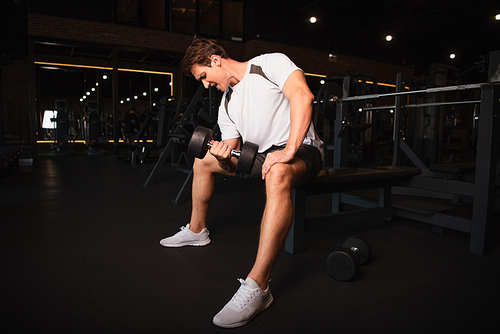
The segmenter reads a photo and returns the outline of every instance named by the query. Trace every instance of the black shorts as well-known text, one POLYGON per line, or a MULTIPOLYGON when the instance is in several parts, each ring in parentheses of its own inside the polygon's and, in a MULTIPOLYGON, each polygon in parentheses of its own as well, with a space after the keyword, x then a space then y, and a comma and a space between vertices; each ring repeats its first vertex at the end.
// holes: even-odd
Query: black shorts
MULTIPOLYGON (((299 186, 316 177, 322 168, 323 163, 321 153, 315 146, 303 144, 296 153, 296 157, 300 158, 306 164, 306 172, 299 182, 297 186, 299 186)), ((250 174, 240 172, 236 172, 236 177, 245 178, 262 178, 262 167, 267 155, 268 154, 276 151, 283 150, 286 146, 272 146, 271 148, 262 153, 258 153, 250 174)))

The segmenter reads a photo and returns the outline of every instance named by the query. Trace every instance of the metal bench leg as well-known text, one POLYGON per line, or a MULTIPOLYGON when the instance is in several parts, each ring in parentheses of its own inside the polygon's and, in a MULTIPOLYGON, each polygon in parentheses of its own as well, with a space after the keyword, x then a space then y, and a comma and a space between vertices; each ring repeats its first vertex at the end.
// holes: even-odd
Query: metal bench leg
POLYGON ((500 125, 499 117, 495 115, 496 107, 500 93, 500 89, 492 85, 485 85, 482 89, 482 94, 481 113, 479 121, 479 126, 477 148, 475 186, 474 195, 472 225, 470 247, 470 251, 475 254, 482 255, 486 254, 490 251, 491 243, 491 231, 493 223, 493 210, 495 194, 496 162, 496 152, 499 139, 497 130, 499 129, 500 125))
POLYGON ((289 231, 285 241, 285 251, 291 254, 298 254, 303 252, 304 245, 305 223, 305 209, 306 203, 305 188, 300 187, 293 190, 292 193, 292 199, 294 208, 293 217, 292 223, 289 231))

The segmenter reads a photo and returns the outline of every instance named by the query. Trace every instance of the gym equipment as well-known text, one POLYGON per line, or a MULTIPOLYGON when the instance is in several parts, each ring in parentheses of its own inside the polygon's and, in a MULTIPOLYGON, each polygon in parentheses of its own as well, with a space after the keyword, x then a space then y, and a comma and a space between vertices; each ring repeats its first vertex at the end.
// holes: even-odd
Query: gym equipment
MULTIPOLYGON (((212 130, 201 126, 198 126, 194 131, 188 146, 188 150, 189 154, 200 159, 204 158, 209 149, 213 146, 210 141, 212 137, 212 130)), ((241 151, 231 150, 231 155, 239 159, 236 167, 236 171, 250 174, 259 147, 258 145, 247 141, 248 142, 243 143, 241 151)))
MULTIPOLYGON (((397 166, 402 153, 422 172, 418 178, 409 177, 400 180, 399 185, 419 190, 470 197, 473 207, 472 219, 439 211, 422 212, 421 207, 400 206, 387 216, 403 217, 431 224, 434 229, 450 228, 470 234, 470 252, 479 255, 487 254, 491 248, 491 238, 490 231, 494 222, 495 185, 497 181, 496 167, 498 159, 498 150, 500 119, 498 115, 498 107, 500 92, 500 85, 484 83, 430 88, 411 91, 404 90, 403 85, 402 74, 398 73, 396 80, 396 92, 392 93, 349 96, 350 78, 345 76, 342 89, 343 97, 337 105, 336 112, 334 140, 334 156, 333 171, 328 174, 334 174, 346 167, 346 140, 337 134, 343 129, 342 121, 348 110, 348 102, 394 97, 394 105, 365 108, 361 110, 389 109, 393 110, 392 153, 392 165, 397 166), (475 173, 467 180, 449 180, 450 176, 441 171, 433 171, 424 163, 405 140, 401 130, 404 124, 405 111, 411 108, 448 105, 449 104, 479 104, 480 112, 477 122, 477 147, 475 173), (432 94, 447 92, 458 92, 463 90, 474 90, 480 93, 480 100, 444 102, 433 100, 429 103, 418 103, 406 104, 409 95, 432 94)), ((294 198, 295 211, 301 213, 294 216, 294 222, 287 238, 287 251, 293 254, 303 251, 303 233, 314 229, 308 227, 310 219, 305 219, 305 209, 300 202, 314 190, 321 193, 332 193, 335 199, 334 205, 347 203, 345 193, 340 200, 339 192, 348 191, 347 187, 341 187, 340 181, 330 175, 320 176, 316 180, 325 180, 329 184, 318 185, 315 180, 306 186, 294 190, 294 198)), ((354 185, 362 187, 360 171, 352 170, 354 185)), ((355 201, 360 206, 369 208, 372 204, 355 201)), ((373 220, 374 216, 367 216, 362 219, 373 220)), ((336 225, 341 217, 335 218, 336 225)), ((379 201, 385 199, 379 195, 379 201)))
POLYGON ((343 243, 342 247, 337 249, 328 256, 327 261, 327 268, 330 275, 337 280, 345 282, 351 280, 358 271, 360 265, 365 264, 371 256, 372 250, 370 242, 366 238, 359 236, 352 236, 343 243))
POLYGON ((342 96, 342 89, 340 85, 335 82, 330 81, 329 83, 328 81, 323 85, 322 85, 318 92, 316 100, 319 112, 324 117, 328 119, 335 119, 336 113, 336 104, 342 96))
MULTIPOLYGON (((185 104, 183 98, 179 102, 172 118, 170 115, 171 111, 168 111, 167 119, 175 119, 179 116, 179 120, 172 125, 173 129, 169 132, 168 130, 162 133, 160 137, 165 139, 168 138, 166 145, 162 147, 158 160, 145 183, 143 187, 149 187, 159 174, 164 164, 171 153, 174 146, 178 143, 180 138, 189 138, 191 132, 186 130, 187 126, 191 121, 191 119, 198 115, 198 102, 203 102, 204 100, 203 94, 206 89, 203 85, 200 85, 193 98, 186 108, 184 108, 185 104)), ((170 126, 170 121, 161 123, 170 126)), ((188 183, 190 176, 188 176, 185 183, 188 183)), ((216 89, 212 88, 209 91, 216 89)), ((160 105, 160 110, 163 108, 160 105)), ((161 141, 163 144, 164 140, 161 141)))
POLYGON ((57 121, 56 134, 56 139, 55 143, 56 153, 63 154, 67 153, 68 145, 69 124, 68 123, 67 101, 60 99, 55 100, 55 105, 57 112, 56 123, 57 121))
POLYGON ((100 126, 99 105, 96 100, 86 101, 85 108, 84 130, 86 146, 88 147, 88 155, 95 155, 106 154, 107 152, 100 150, 100 138, 101 131, 100 126))
POLYGON ((292 223, 285 242, 285 251, 291 254, 303 253, 306 233, 328 228, 393 217, 397 215, 397 210, 392 207, 391 192, 392 187, 397 185, 404 181, 420 174, 422 170, 414 167, 398 166, 380 166, 368 168, 349 168, 327 169, 322 170, 316 178, 292 190, 292 198, 294 209, 292 223), (331 209, 332 213, 318 216, 307 216, 306 204, 308 196, 314 196, 332 194, 331 209), (378 189, 378 201, 359 201, 358 196, 351 196, 345 193, 359 190, 378 189), (343 204, 353 205, 362 209, 347 211, 343 210, 343 204))

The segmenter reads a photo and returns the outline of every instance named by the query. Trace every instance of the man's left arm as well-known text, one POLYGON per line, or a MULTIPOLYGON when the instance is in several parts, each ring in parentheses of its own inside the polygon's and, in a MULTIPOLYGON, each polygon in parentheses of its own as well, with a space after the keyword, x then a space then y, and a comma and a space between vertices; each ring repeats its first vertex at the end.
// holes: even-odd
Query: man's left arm
POLYGON ((289 76, 284 85, 282 90, 287 99, 290 101, 290 115, 291 127, 288 141, 284 150, 274 152, 268 155, 262 168, 262 178, 265 179, 265 176, 273 165, 277 163, 288 163, 293 159, 296 153, 303 142, 309 128, 312 116, 312 108, 314 97, 308 86, 304 75, 301 70, 296 70, 289 76))

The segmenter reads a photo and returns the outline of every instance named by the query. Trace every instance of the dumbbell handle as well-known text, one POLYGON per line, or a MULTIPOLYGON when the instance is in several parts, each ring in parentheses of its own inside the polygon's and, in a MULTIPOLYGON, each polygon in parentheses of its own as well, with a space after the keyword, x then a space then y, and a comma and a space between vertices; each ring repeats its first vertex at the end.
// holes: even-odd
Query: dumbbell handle
MULTIPOLYGON (((230 155, 238 158, 241 156, 241 151, 231 150, 230 155)), ((210 149, 213 145, 212 142, 208 142, 207 145, 210 149)))

